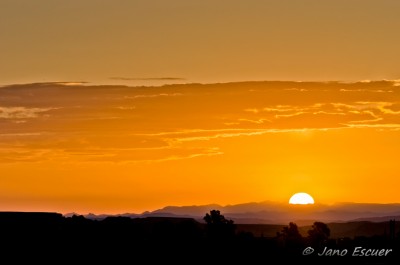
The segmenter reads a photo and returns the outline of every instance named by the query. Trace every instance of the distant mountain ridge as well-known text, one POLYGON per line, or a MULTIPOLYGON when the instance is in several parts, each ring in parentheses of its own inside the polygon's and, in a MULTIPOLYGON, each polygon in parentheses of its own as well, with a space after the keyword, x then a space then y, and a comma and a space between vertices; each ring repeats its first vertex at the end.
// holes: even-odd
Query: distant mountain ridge
MULTIPOLYGON (((153 211, 146 211, 141 214, 131 213, 127 213, 111 215, 103 214, 99 215, 91 214, 83 215, 87 218, 100 220, 110 216, 121 216, 133 218, 156 217, 176 217, 193 218, 201 222, 205 214, 212 210, 219 210, 226 217, 233 220, 239 224, 285 224, 289 222, 296 222, 302 225, 306 225, 315 221, 330 222, 338 222, 361 221, 378 222, 387 221, 393 219, 400 220, 400 203, 385 204, 363 203, 338 203, 331 205, 324 205, 320 204, 310 205, 293 205, 271 202, 253 202, 241 204, 221 206, 216 204, 194 206, 169 206, 153 211)), ((70 216, 76 213, 72 213, 65 216, 70 216)))

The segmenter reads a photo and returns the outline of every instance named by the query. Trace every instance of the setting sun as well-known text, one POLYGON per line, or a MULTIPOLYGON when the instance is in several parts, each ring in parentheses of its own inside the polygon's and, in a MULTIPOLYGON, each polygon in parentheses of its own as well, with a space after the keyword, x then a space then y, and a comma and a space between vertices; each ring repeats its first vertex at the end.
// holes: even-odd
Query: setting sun
POLYGON ((309 194, 305 193, 296 193, 290 198, 289 203, 290 204, 314 204, 314 200, 309 194))

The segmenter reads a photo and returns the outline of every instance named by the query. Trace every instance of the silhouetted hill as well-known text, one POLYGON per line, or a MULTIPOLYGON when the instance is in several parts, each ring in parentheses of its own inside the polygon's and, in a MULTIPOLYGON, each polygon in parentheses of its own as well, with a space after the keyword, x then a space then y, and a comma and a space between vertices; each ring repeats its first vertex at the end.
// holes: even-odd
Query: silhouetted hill
POLYGON ((19 223, 23 223, 29 221, 30 224, 51 223, 59 222, 63 219, 63 215, 59 213, 43 212, 0 212, 0 220, 1 224, 10 223, 15 223, 15 222, 19 223))
POLYGON ((386 222, 390 220, 400 220, 400 215, 396 215, 398 216, 386 216, 378 217, 362 218, 358 218, 351 221, 355 221, 354 222, 360 221, 377 222, 386 222))
MULTIPOLYGON (((285 237, 277 236, 287 224, 276 225, 260 224, 229 224, 234 234, 217 233, 229 222, 216 225, 201 223, 192 218, 158 217, 131 218, 127 216, 109 216, 101 220, 88 219, 80 215, 74 215, 67 217, 57 213, 42 213, 0 212, 0 245, 3 259, 11 259, 17 264, 25 262, 46 261, 54 263, 57 259, 73 262, 78 259, 83 262, 103 262, 107 260, 113 263, 125 262, 135 260, 145 260, 150 263, 158 262, 180 264, 195 263, 223 264, 237 262, 252 264, 278 259, 282 262, 292 260, 300 261, 308 263, 314 261, 318 264, 336 263, 340 260, 329 257, 303 257, 302 252, 308 245, 307 232, 312 226, 303 226, 298 228, 303 237, 294 245, 286 244, 285 237)), ((380 264, 396 264, 391 261, 398 261, 400 240, 400 222, 396 222, 394 228, 397 233, 395 237, 389 235, 389 222, 376 223, 363 221, 346 223, 327 223, 331 233, 331 238, 326 246, 340 248, 353 248, 359 246, 374 248, 389 248, 393 250, 393 255, 379 259, 361 258, 351 264, 366 264, 365 262, 376 261, 380 264)))
MULTIPOLYGON (((203 214, 213 209, 218 209, 226 216, 239 224, 284 224, 293 221, 301 225, 306 225, 311 224, 315 221, 330 222, 346 222, 355 220, 364 221, 374 220, 387 221, 392 217, 400 216, 400 204, 378 204, 356 203, 340 203, 332 205, 323 205, 319 204, 313 205, 292 205, 270 202, 263 202, 259 203, 248 203, 244 204, 220 206, 215 204, 198 206, 169 206, 150 212, 145 212, 141 214, 122 214, 117 216, 125 216, 133 218, 142 217, 179 217, 192 218, 202 222, 203 214)), ((104 218, 108 215, 95 215, 86 215, 87 218, 94 219, 99 219, 104 218)))

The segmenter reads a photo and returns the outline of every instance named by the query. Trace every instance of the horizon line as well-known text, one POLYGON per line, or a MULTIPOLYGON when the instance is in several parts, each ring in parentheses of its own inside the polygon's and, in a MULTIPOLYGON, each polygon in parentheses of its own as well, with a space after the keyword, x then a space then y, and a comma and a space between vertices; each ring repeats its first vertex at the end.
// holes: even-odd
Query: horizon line
POLYGON ((224 208, 231 206, 236 206, 248 204, 271 204, 287 206, 292 207, 301 207, 324 206, 331 207, 337 205, 345 204, 366 205, 399 205, 400 207, 400 202, 379 203, 371 202, 344 202, 325 203, 303 204, 295 204, 295 205, 284 202, 270 201, 266 201, 252 202, 239 203, 235 204, 224 204, 224 205, 216 203, 203 204, 181 205, 168 205, 158 208, 151 210, 146 210, 141 212, 129 211, 114 213, 101 212, 91 211, 84 213, 80 213, 73 211, 39 211, 35 210, 31 211, 7 210, 0 210, 0 212, 29 213, 56 213, 60 214, 64 216, 73 214, 80 215, 106 215, 115 216, 128 214, 143 215, 147 213, 152 213, 156 211, 164 209, 168 207, 174 207, 178 208, 189 207, 202 207, 215 206, 224 208))

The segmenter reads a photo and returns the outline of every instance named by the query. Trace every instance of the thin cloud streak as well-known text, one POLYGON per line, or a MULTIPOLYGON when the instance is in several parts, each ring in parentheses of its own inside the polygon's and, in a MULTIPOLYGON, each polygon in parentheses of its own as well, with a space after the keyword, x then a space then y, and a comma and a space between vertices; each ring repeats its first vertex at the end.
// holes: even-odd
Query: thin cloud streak
POLYGON ((55 85, 64 86, 83 86, 90 83, 91 82, 83 81, 52 81, 50 82, 42 82, 32 83, 12 84, 4 85, 0 86, 0 88, 13 87, 22 87, 31 86, 42 87, 55 85))
POLYGON ((271 133, 302 133, 310 131, 326 131, 336 129, 334 130, 346 128, 347 127, 339 127, 337 128, 310 128, 288 129, 271 129, 249 130, 243 130, 245 132, 229 133, 230 130, 226 130, 225 134, 222 129, 221 132, 213 135, 205 136, 193 136, 173 138, 173 141, 181 142, 200 141, 206 141, 219 138, 228 138, 246 136, 256 136, 263 135, 271 133))
POLYGON ((109 79, 113 80, 130 81, 182 81, 187 80, 186 78, 176 77, 110 77, 109 79))
POLYGON ((184 94, 180 93, 161 93, 159 94, 150 94, 144 95, 146 94, 140 95, 130 96, 126 96, 125 99, 131 99, 144 98, 148 98, 165 97, 181 96, 184 94))
POLYGON ((347 124, 345 125, 351 128, 369 128, 386 129, 400 129, 400 124, 347 124))
POLYGON ((41 113, 44 113, 51 110, 55 109, 57 108, 37 108, 17 107, 0 107, 0 118, 7 119, 26 119, 35 118, 39 117, 41 113))

